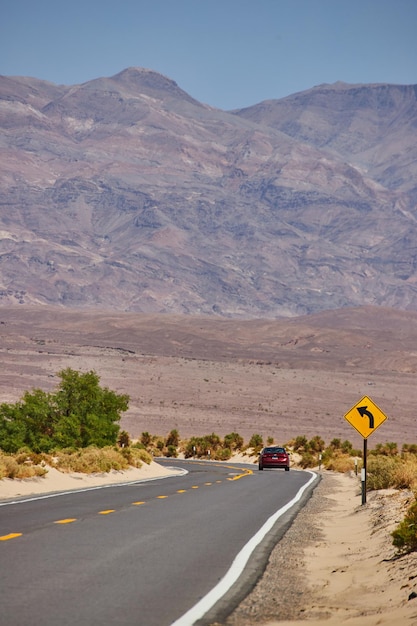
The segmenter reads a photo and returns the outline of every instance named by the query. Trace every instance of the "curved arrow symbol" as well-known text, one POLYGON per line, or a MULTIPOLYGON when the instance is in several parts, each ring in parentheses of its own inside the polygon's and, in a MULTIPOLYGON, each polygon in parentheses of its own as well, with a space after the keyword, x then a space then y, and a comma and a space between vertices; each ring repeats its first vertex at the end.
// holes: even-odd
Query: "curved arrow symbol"
POLYGON ((371 412, 367 410, 367 406, 363 406, 361 407, 357 407, 357 410, 361 416, 362 418, 366 415, 369 419, 369 428, 373 429, 374 427, 374 417, 372 413, 371 412))

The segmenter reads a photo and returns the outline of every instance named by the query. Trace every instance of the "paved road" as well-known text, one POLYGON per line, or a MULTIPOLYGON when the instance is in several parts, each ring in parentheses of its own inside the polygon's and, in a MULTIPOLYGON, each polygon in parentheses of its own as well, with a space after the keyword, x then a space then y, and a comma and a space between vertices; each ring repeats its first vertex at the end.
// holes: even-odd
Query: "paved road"
POLYGON ((270 550, 296 510, 297 505, 274 522, 277 511, 288 505, 312 477, 309 472, 279 470, 258 472, 256 466, 166 459, 160 463, 186 469, 188 473, 160 480, 16 501, 0 505, 0 624, 10 626, 94 626, 121 625, 158 626, 208 624, 218 617, 226 615, 246 593, 263 568, 270 550), (263 539, 258 532, 269 518, 272 527, 263 539))

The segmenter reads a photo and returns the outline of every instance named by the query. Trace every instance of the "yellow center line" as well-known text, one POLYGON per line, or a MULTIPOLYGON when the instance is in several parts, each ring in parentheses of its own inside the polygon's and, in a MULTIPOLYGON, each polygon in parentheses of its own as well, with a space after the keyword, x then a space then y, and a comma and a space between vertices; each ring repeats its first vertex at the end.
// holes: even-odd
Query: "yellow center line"
POLYGON ((10 534, 2 536, 0 536, 0 541, 5 541, 22 536, 22 533, 10 533, 10 534))
POLYGON ((136 501, 138 502, 134 502, 131 504, 136 505, 141 505, 146 503, 143 501, 136 501))
POLYGON ((177 493, 184 493, 187 491, 184 489, 180 489, 182 490, 178 490, 177 493))
POLYGON ((53 523, 57 524, 64 524, 71 523, 76 521, 76 518, 68 518, 66 519, 58 520, 53 523))
POLYGON ((212 485, 212 483, 210 482, 206 482, 205 485, 208 486, 212 485))
POLYGON ((105 515, 115 512, 115 510, 104 510, 99 512, 100 515, 105 515))
POLYGON ((166 495, 161 495, 156 497, 159 499, 164 499, 169 497, 166 495))
POLYGON ((200 487, 198 486, 192 486, 192 489, 197 489, 200 487))
POLYGON ((228 478, 228 480, 232 481, 237 480, 243 477, 248 476, 253 474, 253 471, 248 469, 249 470, 244 470, 244 473, 231 477, 228 478))

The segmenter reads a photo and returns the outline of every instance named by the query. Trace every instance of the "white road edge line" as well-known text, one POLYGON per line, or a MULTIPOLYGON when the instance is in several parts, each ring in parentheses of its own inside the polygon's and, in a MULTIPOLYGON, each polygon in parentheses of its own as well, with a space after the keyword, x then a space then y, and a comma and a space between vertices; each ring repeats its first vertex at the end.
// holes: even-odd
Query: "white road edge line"
POLYGON ((317 477, 317 473, 307 470, 312 476, 308 482, 300 488, 295 497, 283 507, 274 513, 245 545, 237 555, 229 569, 225 575, 213 589, 196 604, 182 616, 169 626, 192 626, 208 612, 229 590, 241 575, 252 553, 272 528, 277 520, 301 499, 304 492, 317 477))

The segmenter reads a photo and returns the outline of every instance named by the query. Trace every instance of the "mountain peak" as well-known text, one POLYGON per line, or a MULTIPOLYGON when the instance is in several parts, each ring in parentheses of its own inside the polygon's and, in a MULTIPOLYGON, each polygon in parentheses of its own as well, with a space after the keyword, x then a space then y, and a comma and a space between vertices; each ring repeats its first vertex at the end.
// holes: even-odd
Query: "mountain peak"
POLYGON ((117 83, 137 89, 141 93, 143 93, 159 100, 164 100, 170 98, 184 100, 202 106, 182 89, 181 89, 175 81, 153 70, 145 68, 133 66, 125 69, 110 78, 117 83))

